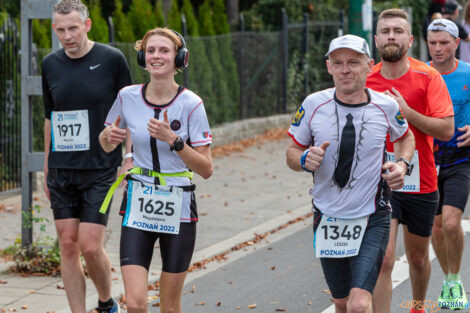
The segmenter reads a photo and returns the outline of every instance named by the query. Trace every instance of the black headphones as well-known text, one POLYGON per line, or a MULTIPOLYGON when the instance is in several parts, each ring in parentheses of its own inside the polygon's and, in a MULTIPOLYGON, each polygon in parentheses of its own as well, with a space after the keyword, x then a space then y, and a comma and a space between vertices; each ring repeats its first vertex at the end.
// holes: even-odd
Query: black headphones
MULTIPOLYGON (((178 68, 184 69, 188 66, 189 56, 189 52, 186 47, 185 41, 182 35, 177 32, 176 31, 172 30, 180 39, 182 44, 182 47, 178 49, 175 59, 175 66, 178 68)), ((145 55, 145 51, 141 48, 137 53, 137 63, 140 67, 145 68, 146 66, 145 55)))

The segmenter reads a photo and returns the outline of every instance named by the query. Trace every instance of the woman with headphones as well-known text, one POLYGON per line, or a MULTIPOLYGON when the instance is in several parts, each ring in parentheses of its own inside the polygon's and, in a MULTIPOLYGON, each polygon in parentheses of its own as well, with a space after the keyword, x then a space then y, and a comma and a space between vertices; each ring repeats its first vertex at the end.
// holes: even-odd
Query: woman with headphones
MULTIPOLYGON (((184 282, 194 249, 196 234, 196 223, 198 219, 194 192, 195 186, 190 182, 194 172, 206 179, 210 177, 213 169, 210 149, 211 135, 206 113, 201 98, 194 93, 176 83, 174 77, 179 70, 187 66, 188 54, 183 37, 175 31, 165 28, 156 28, 147 32, 142 39, 136 42, 135 47, 138 52, 138 64, 150 73, 150 81, 144 84, 125 87, 119 93, 106 119, 106 127, 100 135, 100 144, 106 152, 113 151, 126 137, 128 128, 133 146, 132 156, 134 168, 129 171, 127 190, 124 196, 120 214, 124 216, 121 230, 120 251, 121 268, 127 300, 127 309, 130 313, 139 312, 148 312, 148 272, 156 240, 159 239, 160 250, 162 258, 162 272, 160 278, 160 303, 162 312, 181 312, 181 295, 184 282)), ((105 212, 113 190, 110 190, 110 194, 100 211, 105 212)), ((123 180, 122 175, 113 186, 115 187, 123 180)))

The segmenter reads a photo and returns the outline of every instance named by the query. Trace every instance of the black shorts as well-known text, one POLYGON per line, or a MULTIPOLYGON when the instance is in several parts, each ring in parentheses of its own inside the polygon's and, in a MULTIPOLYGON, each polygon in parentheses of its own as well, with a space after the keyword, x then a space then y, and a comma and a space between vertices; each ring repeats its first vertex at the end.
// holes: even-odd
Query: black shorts
MULTIPOLYGON (((373 214, 369 216, 367 227, 362 241, 360 250, 357 256, 341 258, 320 258, 320 260, 327 284, 334 299, 341 299, 349 296, 351 288, 360 288, 368 291, 372 294, 374 290, 382 264, 389 238, 390 224, 390 213, 381 211, 373 214)), ((321 213, 316 211, 314 215, 314 233, 320 222, 321 213)))
POLYGON ((426 237, 431 236, 434 219, 436 213, 439 200, 438 190, 434 192, 419 194, 411 194, 400 192, 394 192, 391 200, 392 212, 392 218, 397 219, 399 223, 406 225, 409 232, 419 236, 426 237))
POLYGON ((106 195, 111 185, 116 179, 117 168, 84 170, 72 169, 60 169, 50 168, 47 177, 47 185, 50 192, 51 206, 55 220, 74 218, 78 218, 81 222, 85 222, 99 224, 106 226, 109 213, 103 214, 98 212, 106 195))
POLYGON ((194 250, 196 237, 196 223, 181 223, 180 226, 179 234, 172 234, 151 232, 124 226, 121 227, 120 251, 120 259, 121 267, 125 265, 139 265, 149 270, 150 264, 152 259, 155 242, 159 239, 160 250, 162 258, 162 271, 170 273, 180 273, 188 270, 194 250))
POLYGON ((470 188, 470 163, 466 162, 446 167, 440 167, 438 179, 439 197, 439 204, 436 215, 442 214, 442 206, 447 205, 452 206, 464 211, 469 196, 470 188))

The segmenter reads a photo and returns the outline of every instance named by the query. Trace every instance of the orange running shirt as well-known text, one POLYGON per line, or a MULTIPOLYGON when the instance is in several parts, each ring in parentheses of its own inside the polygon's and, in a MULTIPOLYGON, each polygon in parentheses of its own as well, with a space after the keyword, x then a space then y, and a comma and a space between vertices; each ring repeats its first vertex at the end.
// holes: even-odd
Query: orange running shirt
MULTIPOLYGON (((454 115, 451 99, 444 81, 438 71, 422 62, 410 57, 408 57, 410 68, 404 75, 397 79, 387 79, 382 76, 380 72, 382 66, 382 62, 375 65, 372 71, 368 76, 366 86, 376 91, 381 92, 389 90, 393 87, 400 92, 410 107, 416 111, 426 116, 442 118, 454 115)), ((433 138, 425 134, 419 130, 410 123, 410 128, 414 134, 419 158, 420 180, 420 191, 417 193, 429 193, 437 190, 437 175, 433 152, 433 138)), ((393 145, 387 138, 387 151, 393 152, 393 145)))

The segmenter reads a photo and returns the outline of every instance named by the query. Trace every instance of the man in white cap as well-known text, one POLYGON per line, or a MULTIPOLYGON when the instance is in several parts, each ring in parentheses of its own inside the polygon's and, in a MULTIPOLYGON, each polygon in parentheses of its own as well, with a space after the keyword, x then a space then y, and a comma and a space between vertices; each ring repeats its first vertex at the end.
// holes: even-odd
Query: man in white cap
POLYGON ((464 234, 461 223, 462 216, 467 202, 470 190, 470 91, 468 87, 470 83, 470 65, 457 59, 455 55, 460 41, 458 28, 455 23, 447 19, 436 19, 428 27, 428 46, 432 61, 427 63, 440 72, 445 81, 453 103, 455 127, 454 135, 450 141, 434 140, 434 153, 436 164, 439 168, 438 175, 439 204, 432 231, 432 243, 445 277, 438 303, 441 308, 462 309, 466 308, 467 299, 460 276, 464 244, 464 234))
POLYGON ((309 95, 298 109, 288 133, 294 140, 286 150, 287 165, 293 170, 314 173, 314 186, 312 190, 314 218, 314 243, 316 256, 320 258, 325 278, 331 292, 337 312, 371 312, 372 295, 380 269, 388 240, 390 223, 390 190, 402 188, 407 167, 414 150, 414 139, 396 101, 388 96, 365 88, 366 78, 373 66, 367 42, 362 38, 352 35, 346 35, 332 40, 328 51, 326 64, 330 75, 332 75, 335 87, 309 95), (385 162, 385 140, 388 134, 394 143, 397 162, 385 162))

